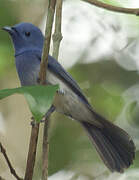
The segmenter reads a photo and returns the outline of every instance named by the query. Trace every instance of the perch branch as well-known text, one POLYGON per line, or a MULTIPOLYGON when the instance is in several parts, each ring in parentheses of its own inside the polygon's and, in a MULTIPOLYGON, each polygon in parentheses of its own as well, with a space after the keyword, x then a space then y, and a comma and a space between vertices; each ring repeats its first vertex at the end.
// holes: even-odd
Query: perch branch
POLYGON ((103 8, 107 10, 109 10, 115 12, 124 13, 128 14, 137 15, 138 17, 139 13, 139 8, 126 8, 115 6, 108 4, 102 2, 97 0, 82 0, 98 7, 103 8))
MULTIPOLYGON (((50 46, 51 32, 54 13, 55 5, 56 0, 51 1, 49 0, 49 5, 48 10, 47 21, 46 25, 47 27, 45 31, 45 37, 44 44, 43 48, 42 57, 40 68, 39 78, 40 80, 40 84, 45 85, 46 83, 46 72, 48 61, 48 55, 50 46)), ((33 172, 35 163, 36 153, 37 145, 39 130, 39 123, 34 123, 36 124, 32 124, 32 130, 31 134, 29 150, 27 163, 25 176, 25 180, 31 180, 33 176, 33 172)))
MULTIPOLYGON (((40 76, 41 84, 46 84, 46 71, 48 63, 48 56, 50 47, 50 43, 51 39, 52 29, 54 18, 55 8, 56 4, 56 0, 49 0, 48 11, 46 23, 45 35, 45 39, 43 49, 42 58, 40 68, 40 76)), ((48 155, 49 151, 48 134, 48 130, 50 121, 49 117, 47 118, 45 118, 44 130, 43 135, 43 142, 42 163, 42 180, 47 180, 48 178, 48 155)))
MULTIPOLYGON (((11 173, 17 180, 24 180, 18 176, 10 161, 7 154, 5 149, 1 143, 0 144, 0 150, 4 157, 7 163, 11 173)), ((2 179, 2 178, 1 177, 1 179, 2 179)))

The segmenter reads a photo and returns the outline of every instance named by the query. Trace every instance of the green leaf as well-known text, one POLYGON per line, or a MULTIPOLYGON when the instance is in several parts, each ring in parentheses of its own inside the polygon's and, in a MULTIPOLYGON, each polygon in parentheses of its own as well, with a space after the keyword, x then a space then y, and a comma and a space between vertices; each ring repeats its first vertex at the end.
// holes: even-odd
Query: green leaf
POLYGON ((11 89, 6 89, 0 90, 0 99, 2 99, 6 97, 16 93, 23 94, 25 97, 28 103, 30 109, 35 120, 38 122, 40 121, 49 109, 50 108, 54 98, 54 96, 59 87, 58 85, 52 86, 46 85, 48 86, 28 86, 11 89))

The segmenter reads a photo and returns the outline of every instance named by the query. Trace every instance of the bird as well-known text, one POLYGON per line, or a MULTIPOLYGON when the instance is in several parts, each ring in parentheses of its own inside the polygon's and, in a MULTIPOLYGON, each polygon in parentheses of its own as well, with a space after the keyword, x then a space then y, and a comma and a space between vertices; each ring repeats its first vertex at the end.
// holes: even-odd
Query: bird
MULTIPOLYGON (((95 147, 100 157, 108 169, 112 172, 117 172, 122 173, 132 164, 135 157, 135 145, 132 139, 128 133, 116 125, 106 119, 96 112, 90 104, 77 83, 67 71, 60 64, 56 59, 49 55, 48 58, 48 67, 46 77, 46 84, 51 85, 59 84, 59 89, 55 97, 52 107, 51 112, 55 111, 63 114, 75 120, 80 123, 84 130, 86 131, 89 138, 95 147)), ((15 53, 15 59, 16 69, 20 80, 21 86, 33 86, 38 84, 38 80, 40 68, 42 49, 43 49, 44 37, 40 29, 36 26, 28 22, 22 22, 13 26, 7 26, 3 27, 3 30, 7 31, 11 38, 14 47, 15 53)))

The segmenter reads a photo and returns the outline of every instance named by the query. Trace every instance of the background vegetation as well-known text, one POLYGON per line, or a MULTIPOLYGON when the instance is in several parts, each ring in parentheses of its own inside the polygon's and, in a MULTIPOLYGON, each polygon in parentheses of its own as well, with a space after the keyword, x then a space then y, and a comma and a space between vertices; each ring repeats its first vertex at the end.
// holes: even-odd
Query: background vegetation
MULTIPOLYGON (((137 149, 136 158, 133 165, 122 176, 114 172, 113 179, 121 178, 123 180, 139 178, 138 167, 139 169, 139 155, 138 151, 139 147, 139 115, 138 111, 139 107, 139 87, 138 80, 139 76, 138 72, 139 64, 138 60, 139 36, 139 18, 135 16, 119 14, 100 9, 78 0, 65 0, 63 6, 63 18, 62 29, 63 39, 61 44, 59 61, 72 75, 77 81, 88 98, 94 109, 108 119, 114 122, 127 131, 133 138, 136 144, 137 149)), ((79 124, 58 113, 54 113, 51 118, 50 139, 49 170, 50 180, 59 179, 69 180, 72 179, 84 179, 88 180, 92 179, 103 180, 112 178, 110 173, 100 160, 94 148, 83 130, 79 124)), ((0 140, 6 148, 9 155, 19 174, 23 175, 26 161, 30 132, 30 124, 29 120, 31 116, 24 98, 19 95, 14 95, 0 102, 0 140)), ((44 30, 44 22, 46 14, 45 10, 46 0, 26 0, 22 1, 12 0, 0 0, 0 27, 7 25, 12 25, 24 21, 31 22, 44 30)), ((14 63, 14 51, 8 35, 4 32, 0 30, 0 89, 8 88, 12 88, 20 86, 14 63)), ((42 132, 40 132, 39 148, 37 154, 37 164, 35 168, 35 174, 34 179, 37 180, 40 175, 41 161, 41 150, 42 132)), ((2 156, 0 156, 0 175, 8 179, 14 179, 10 174, 6 164, 2 156)), ((130 7, 139 7, 138 0, 120 1, 112 1, 112 4, 130 7)), ((109 3, 108 0, 103 1, 109 3)))

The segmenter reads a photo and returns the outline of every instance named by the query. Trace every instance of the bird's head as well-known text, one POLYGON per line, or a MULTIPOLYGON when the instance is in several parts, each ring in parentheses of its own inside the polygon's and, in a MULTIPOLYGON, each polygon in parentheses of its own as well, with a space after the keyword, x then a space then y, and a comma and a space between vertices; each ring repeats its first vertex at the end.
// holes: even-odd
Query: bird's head
POLYGON ((5 26, 7 27, 3 27, 3 30, 7 31, 10 35, 12 39, 14 46, 15 50, 15 54, 19 54, 25 51, 34 50, 42 50, 44 38, 42 33, 39 28, 30 23, 21 23, 16 25, 15 25, 11 27, 5 26))

